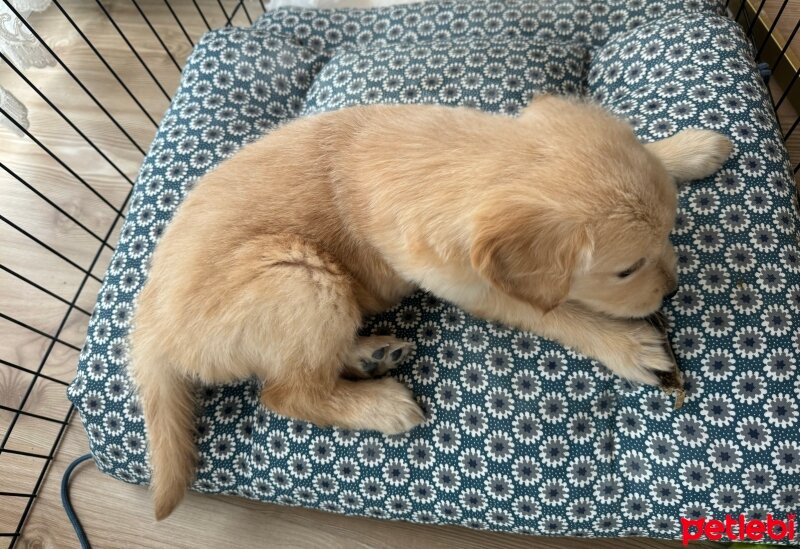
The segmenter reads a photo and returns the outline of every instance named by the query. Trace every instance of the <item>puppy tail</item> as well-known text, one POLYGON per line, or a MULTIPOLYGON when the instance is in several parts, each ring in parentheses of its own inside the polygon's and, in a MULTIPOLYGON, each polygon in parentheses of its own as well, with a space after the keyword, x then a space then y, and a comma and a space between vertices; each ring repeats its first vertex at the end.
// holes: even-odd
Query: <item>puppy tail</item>
POLYGON ((196 405, 190 380, 176 372, 167 364, 137 364, 137 381, 143 404, 145 422, 148 432, 149 452, 152 472, 150 486, 154 502, 155 518, 159 521, 169 516, 182 499, 186 490, 193 479, 197 460, 197 452, 194 438, 196 405))

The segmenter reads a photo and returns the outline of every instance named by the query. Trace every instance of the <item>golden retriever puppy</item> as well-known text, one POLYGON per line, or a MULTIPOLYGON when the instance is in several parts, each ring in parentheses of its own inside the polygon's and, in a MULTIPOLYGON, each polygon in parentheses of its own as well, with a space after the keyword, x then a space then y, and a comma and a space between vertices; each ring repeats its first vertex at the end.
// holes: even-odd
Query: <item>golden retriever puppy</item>
POLYGON ((394 378, 367 379, 384 372, 405 358, 411 345, 391 337, 357 338, 363 315, 387 309, 418 286, 474 314, 548 337, 597 360, 622 377, 644 383, 657 383, 655 372, 672 368, 659 333, 644 320, 676 285, 675 256, 668 238, 676 212, 676 181, 705 177, 717 170, 732 150, 727 138, 706 130, 687 130, 657 143, 642 146, 629 126, 597 106, 574 100, 546 96, 536 100, 517 118, 433 105, 356 107, 293 121, 246 147, 201 179, 176 214, 153 255, 149 278, 139 297, 132 335, 131 371, 143 401, 148 432, 156 518, 168 516, 192 479, 195 457, 192 382, 225 383, 254 376, 264 381, 261 402, 277 413, 319 424, 396 433, 408 430, 425 420, 410 391, 394 378))

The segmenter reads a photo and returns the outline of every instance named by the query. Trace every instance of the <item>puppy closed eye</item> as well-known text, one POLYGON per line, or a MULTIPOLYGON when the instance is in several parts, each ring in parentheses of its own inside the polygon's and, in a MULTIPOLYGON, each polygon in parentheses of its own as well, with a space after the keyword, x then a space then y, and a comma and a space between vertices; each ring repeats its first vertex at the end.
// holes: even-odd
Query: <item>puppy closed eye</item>
POLYGON ((626 269, 616 274, 619 278, 624 279, 629 277, 643 266, 645 262, 645 258, 641 258, 635 263, 626 269))

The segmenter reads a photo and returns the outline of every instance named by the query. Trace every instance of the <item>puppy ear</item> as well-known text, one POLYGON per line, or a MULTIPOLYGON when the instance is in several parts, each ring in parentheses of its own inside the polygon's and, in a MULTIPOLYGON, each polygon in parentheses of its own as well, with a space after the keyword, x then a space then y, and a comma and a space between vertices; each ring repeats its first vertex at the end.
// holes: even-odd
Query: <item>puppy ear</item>
POLYGON ((503 207, 487 207, 477 216, 470 257, 473 268, 486 280, 502 292, 533 305, 544 312, 552 310, 564 301, 569 291, 572 277, 580 253, 588 244, 587 232, 577 224, 558 219, 556 215, 520 205, 507 205, 503 207))
POLYGON ((687 181, 705 178, 720 169, 732 152, 732 143, 727 137, 713 131, 698 129, 686 129, 670 137, 645 145, 646 148, 662 162, 668 173, 678 181, 687 181))

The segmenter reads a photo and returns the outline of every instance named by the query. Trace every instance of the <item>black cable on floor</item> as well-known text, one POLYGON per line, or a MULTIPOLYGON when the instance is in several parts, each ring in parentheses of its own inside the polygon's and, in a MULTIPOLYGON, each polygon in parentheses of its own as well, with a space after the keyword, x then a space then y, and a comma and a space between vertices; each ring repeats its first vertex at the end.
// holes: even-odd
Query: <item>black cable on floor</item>
POLYGON ((69 494, 69 480, 74 470, 79 464, 92 458, 92 454, 86 454, 76 459, 68 466, 63 475, 61 483, 61 499, 65 512, 73 527, 82 549, 90 549, 90 545, 83 529, 70 501, 69 494))

